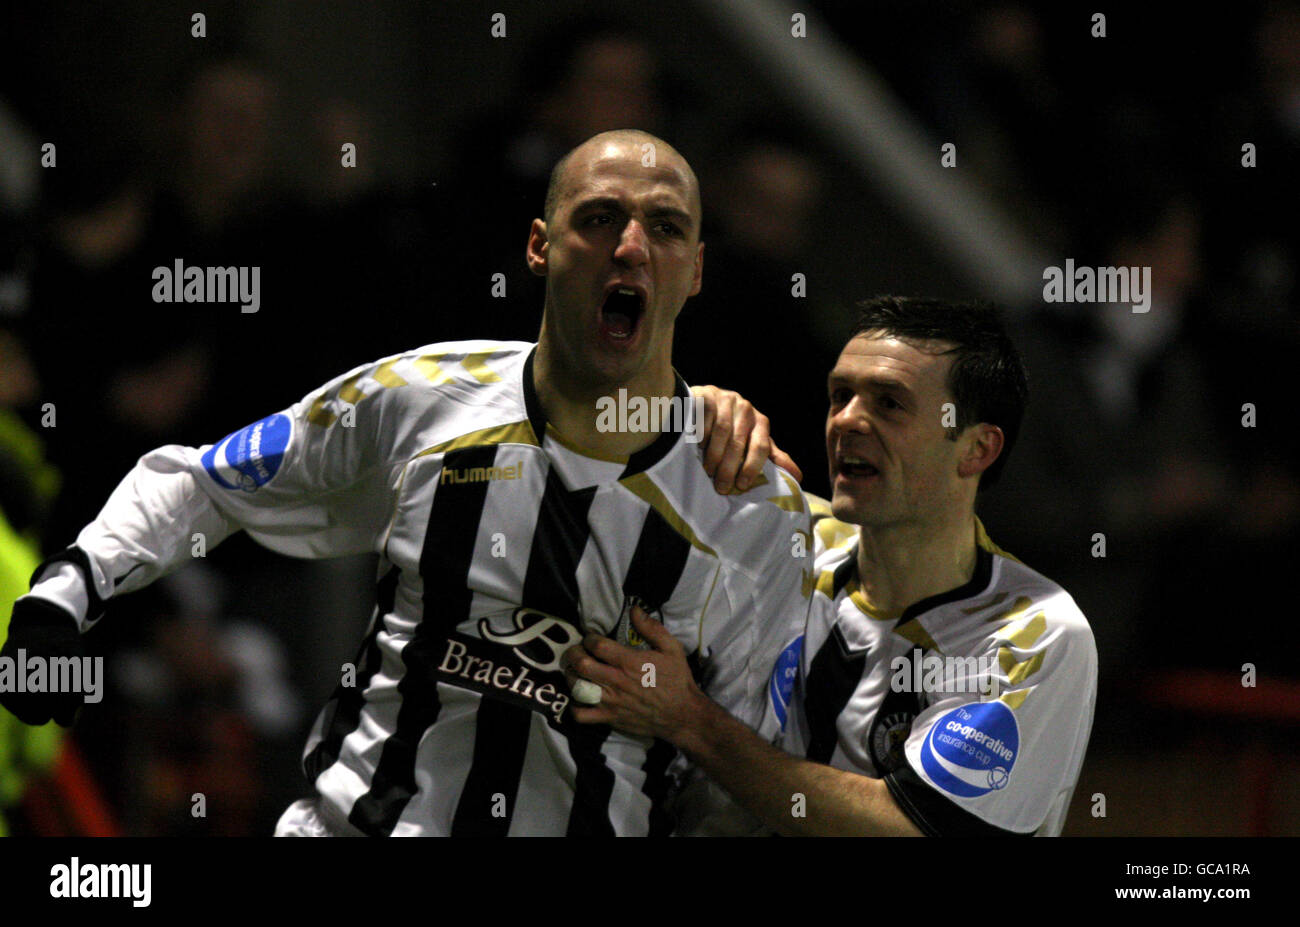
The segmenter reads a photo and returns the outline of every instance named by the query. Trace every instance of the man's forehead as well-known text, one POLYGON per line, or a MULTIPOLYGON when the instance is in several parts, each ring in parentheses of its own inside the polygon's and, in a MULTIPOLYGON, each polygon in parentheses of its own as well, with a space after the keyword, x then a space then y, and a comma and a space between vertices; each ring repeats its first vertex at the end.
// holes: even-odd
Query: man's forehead
POLYGON ((649 157, 641 145, 654 143, 628 139, 600 141, 588 151, 579 150, 567 166, 563 192, 565 198, 581 195, 604 193, 631 182, 644 190, 666 198, 675 198, 688 207, 691 203, 692 182, 690 172, 681 156, 661 145, 655 147, 653 165, 647 164, 649 157))
POLYGON ((947 352, 954 346, 947 342, 928 340, 903 340, 890 335, 867 334, 855 336, 844 346, 834 372, 850 376, 871 374, 884 375, 918 386, 928 383, 943 385, 953 357, 947 352))

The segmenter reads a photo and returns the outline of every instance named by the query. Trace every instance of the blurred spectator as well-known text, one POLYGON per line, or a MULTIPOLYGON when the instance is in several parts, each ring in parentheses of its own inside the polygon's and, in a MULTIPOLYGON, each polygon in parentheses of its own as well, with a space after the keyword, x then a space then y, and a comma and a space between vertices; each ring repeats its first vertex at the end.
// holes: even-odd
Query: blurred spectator
POLYGON ((437 320, 449 337, 491 337, 534 341, 539 331, 542 284, 527 272, 523 255, 530 221, 540 216, 551 167, 565 152, 600 131, 634 127, 674 140, 661 65, 649 41, 621 23, 600 17, 560 22, 525 55, 518 89, 497 112, 478 118, 465 132, 452 168, 449 214, 455 216, 457 233, 450 252, 458 271, 441 282, 439 295, 453 309, 437 320), (494 297, 490 291, 495 274, 504 274, 505 299, 494 297))
POLYGON ((814 252, 820 225, 830 212, 822 180, 825 171, 815 155, 793 138, 766 126, 748 123, 729 135, 706 162, 708 172, 703 178, 705 265, 702 292, 686 304, 677 323, 675 358, 679 369, 690 383, 710 383, 741 392, 774 420, 777 441, 803 468, 806 489, 825 495, 828 489, 823 420, 828 403, 826 381, 835 353, 817 338, 813 319, 833 311, 834 297, 827 290, 826 262, 814 252))
POLYGON ((298 747, 303 700, 288 681, 288 660, 283 646, 261 626, 265 623, 227 615, 228 584, 219 571, 200 561, 134 597, 133 610, 147 611, 149 621, 131 622, 118 619, 115 627, 95 636, 99 645, 110 650, 108 692, 97 712, 83 717, 77 733, 104 770, 127 832, 139 835, 239 835, 270 832, 290 783, 284 780, 287 763, 269 771, 261 759, 271 754, 283 762, 298 747))

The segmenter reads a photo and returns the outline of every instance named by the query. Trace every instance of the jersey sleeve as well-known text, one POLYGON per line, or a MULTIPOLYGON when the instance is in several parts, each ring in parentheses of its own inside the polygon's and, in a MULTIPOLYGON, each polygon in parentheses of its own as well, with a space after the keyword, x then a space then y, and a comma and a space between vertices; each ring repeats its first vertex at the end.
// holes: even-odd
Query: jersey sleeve
MULTIPOLYGON (((745 514, 755 522, 743 532, 749 542, 724 566, 720 602, 713 602, 705 617, 706 645, 709 651, 701 686, 706 694, 769 743, 780 739, 790 692, 780 668, 793 652, 796 661, 812 596, 813 543, 807 501, 795 481, 769 463, 768 483, 751 491, 763 504, 745 514)), ((676 834, 686 836, 751 836, 769 833, 769 829, 702 773, 683 759, 678 775, 680 784, 671 801, 676 834)))
POLYGON ((707 695, 770 742, 780 736, 785 706, 770 686, 778 660, 805 628, 812 588, 813 546, 807 502, 795 481, 785 473, 772 466, 774 481, 760 489, 762 504, 757 514, 764 520, 747 533, 751 543, 740 551, 731 569, 724 570, 724 593, 729 617, 708 644, 711 652, 710 671, 703 688, 707 695))
POLYGON ((892 795, 917 826, 928 835, 1059 835, 1089 739, 1096 697, 1097 655, 1092 632, 1068 596, 1063 593, 1040 608, 1001 628, 972 648, 978 665, 985 668, 966 694, 941 696, 916 717, 905 745, 906 764, 884 777, 892 795), (985 686, 991 677, 997 690, 985 686))
POLYGON ((138 589, 191 561, 242 528, 263 545, 285 555, 312 558, 339 556, 375 549, 392 513, 397 451, 412 426, 405 391, 385 387, 395 384, 394 359, 357 368, 307 395, 303 400, 203 447, 164 446, 144 455, 113 492, 96 519, 79 532, 75 547, 47 562, 31 592, 71 611, 83 629, 97 618, 104 599, 138 589))

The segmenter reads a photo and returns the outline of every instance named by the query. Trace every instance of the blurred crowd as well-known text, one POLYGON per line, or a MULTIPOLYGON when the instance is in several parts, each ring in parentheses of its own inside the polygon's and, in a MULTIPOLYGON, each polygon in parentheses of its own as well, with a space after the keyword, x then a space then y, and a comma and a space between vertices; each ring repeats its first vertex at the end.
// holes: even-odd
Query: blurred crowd
MULTIPOLYGON (((152 139, 112 139, 89 166, 65 146, 53 171, 34 166, 48 115, 0 92, 0 528, 25 544, 25 561, 67 546, 142 452, 164 443, 208 444, 360 363, 421 344, 465 337, 536 338, 543 286, 524 269, 523 244, 556 158, 594 132, 631 125, 665 136, 687 152, 703 180, 706 285, 679 320, 675 360, 687 381, 736 388, 767 412, 816 493, 827 491, 821 430, 826 378, 854 299, 874 294, 839 285, 795 293, 793 278, 851 280, 857 270, 822 244, 841 197, 827 183, 835 153, 793 114, 770 108, 698 112, 690 73, 670 70, 655 45, 618 20, 565 21, 536 42, 516 91, 458 124, 443 183, 397 184, 374 170, 375 120, 357 100, 316 100, 292 165, 273 156, 281 88, 276 68, 234 48, 192 63, 152 139), (151 270, 180 258, 188 265, 262 266, 261 311, 153 302, 151 270), (340 165, 345 142, 361 151, 354 168, 340 165), (504 274, 505 299, 493 293, 493 274, 504 274)), ((1164 34, 1180 48, 1217 34, 1219 52, 1204 62, 1127 45, 1117 17, 1100 63, 1086 27, 1022 3, 897 5, 860 29, 852 4, 808 4, 893 90, 936 141, 956 143, 961 171, 1002 204, 1046 255, 1083 265, 1151 266, 1154 298, 1145 315, 1123 306, 1043 303, 1008 307, 1031 377, 1031 409, 1005 476, 980 509, 993 539, 1071 591, 1097 630, 1104 691, 1132 691, 1151 667, 1192 667, 1300 676, 1300 632, 1272 607, 1300 541, 1300 471, 1289 424, 1288 363, 1298 350, 1297 166, 1300 162, 1300 5, 1255 6, 1232 29, 1174 22, 1164 34), (1255 144, 1258 166, 1242 167, 1242 143, 1255 144)), ((109 691, 74 733, 112 826, 126 833, 263 833, 304 786, 294 772, 307 724, 367 621, 368 564, 293 565, 238 539, 146 592, 115 602, 93 645, 109 658, 109 691)), ((12 804, 5 812, 21 832, 110 826, 59 822, 12 804)), ((1122 724, 1098 709, 1098 736, 1122 724)))

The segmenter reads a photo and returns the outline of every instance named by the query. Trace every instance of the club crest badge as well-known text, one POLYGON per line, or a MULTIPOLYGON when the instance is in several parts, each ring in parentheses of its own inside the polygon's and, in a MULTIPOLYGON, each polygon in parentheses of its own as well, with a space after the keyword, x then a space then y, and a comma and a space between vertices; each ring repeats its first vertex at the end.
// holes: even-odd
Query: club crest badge
POLYGON ((649 649, 649 643, 637 633, 632 624, 631 611, 633 606, 639 606, 654 620, 662 624, 663 620, 662 610, 651 606, 638 596, 625 595, 621 613, 613 636, 616 641, 634 649, 641 650, 649 649))

